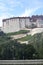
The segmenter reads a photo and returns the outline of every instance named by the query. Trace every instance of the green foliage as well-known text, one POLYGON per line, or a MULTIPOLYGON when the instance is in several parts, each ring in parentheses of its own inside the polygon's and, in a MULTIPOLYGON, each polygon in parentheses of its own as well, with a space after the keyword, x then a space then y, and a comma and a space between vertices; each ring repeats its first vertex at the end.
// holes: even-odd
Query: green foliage
MULTIPOLYGON (((30 43, 29 41, 30 44, 25 45, 27 44, 21 44, 18 42, 16 41, 18 40, 13 40, 9 37, 7 35, 1 36, 0 37, 0 60, 4 60, 2 59, 6 60, 4 59, 9 60, 16 59, 14 60, 19 60, 23 59, 21 60, 26 59, 37 59, 41 58, 39 59, 43 58, 43 34, 41 33, 42 34, 37 34, 32 37, 30 35, 30 43)), ((25 40, 28 39, 29 39, 28 36, 28 34, 25 40)))
POLYGON ((28 45, 24 44, 20 44, 20 43, 16 41, 18 40, 11 40, 11 38, 6 36, 2 36, 0 39, 1 40, 0 47, 0 59, 3 60, 3 59, 6 60, 16 59, 15 60, 19 59, 17 60, 22 59, 33 59, 36 58, 32 55, 35 54, 36 51, 33 46, 28 44, 28 45), (1 43, 2 43, 2 44, 1 45, 1 43))
POLYGON ((27 41, 33 37, 30 35, 28 35, 19 39, 16 39, 22 41, 27 41))
POLYGON ((35 34, 32 39, 33 43, 32 41, 32 44, 39 54, 39 58, 43 58, 43 33, 38 33, 40 34, 35 34))
POLYGON ((29 44, 23 47, 24 52, 23 50, 24 58, 25 59, 36 59, 36 50, 35 49, 32 45, 29 44), (34 54, 35 56, 33 56, 34 54))
POLYGON ((13 35, 24 34, 30 32, 29 30, 21 30, 17 32, 8 33, 7 35, 13 35))

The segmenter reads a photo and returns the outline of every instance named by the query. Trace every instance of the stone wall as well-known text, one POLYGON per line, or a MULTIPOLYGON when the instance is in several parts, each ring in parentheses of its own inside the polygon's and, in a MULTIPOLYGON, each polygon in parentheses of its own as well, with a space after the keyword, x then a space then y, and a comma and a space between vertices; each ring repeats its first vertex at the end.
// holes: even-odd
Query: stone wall
POLYGON ((16 32, 20 30, 19 23, 19 19, 12 19, 10 20, 11 19, 4 21, 3 24, 3 30, 5 33, 16 32))
POLYGON ((20 30, 22 30, 26 28, 27 25, 28 27, 31 26, 31 23, 28 17, 19 17, 17 18, 16 16, 15 18, 11 18, 3 20, 3 30, 5 33, 16 32, 20 30))

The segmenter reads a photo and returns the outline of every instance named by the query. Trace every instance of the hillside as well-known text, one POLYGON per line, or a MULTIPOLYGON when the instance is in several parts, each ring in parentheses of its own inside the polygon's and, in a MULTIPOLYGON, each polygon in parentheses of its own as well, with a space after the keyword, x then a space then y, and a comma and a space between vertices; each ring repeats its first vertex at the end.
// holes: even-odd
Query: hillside
POLYGON ((16 40, 11 40, 13 39, 5 34, 0 36, 0 59, 3 60, 3 59, 6 60, 4 59, 9 60, 7 59, 12 60, 14 59, 17 60, 23 59, 21 60, 26 59, 43 59, 43 33, 38 33, 40 34, 34 34, 36 35, 32 36, 32 39, 31 37, 29 42, 28 43, 30 44, 21 44, 16 40))
POLYGON ((17 40, 13 40, 5 34, 6 35, 1 35, 0 38, 0 60, 11 60, 16 59, 14 60, 19 60, 23 59, 21 60, 26 59, 33 59, 38 58, 36 57, 38 53, 36 55, 37 50, 35 50, 35 49, 32 45, 28 44, 20 44, 17 40), (33 56, 35 53, 35 57, 33 56))
POLYGON ((43 33, 38 33, 34 35, 33 36, 31 42, 32 44, 39 54, 39 57, 42 58, 43 58, 43 33))

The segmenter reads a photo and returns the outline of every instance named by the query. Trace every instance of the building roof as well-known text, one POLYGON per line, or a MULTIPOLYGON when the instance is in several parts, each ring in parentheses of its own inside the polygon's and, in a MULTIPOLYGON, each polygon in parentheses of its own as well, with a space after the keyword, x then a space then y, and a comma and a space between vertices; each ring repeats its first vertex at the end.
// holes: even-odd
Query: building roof
POLYGON ((13 17, 5 19, 2 20, 3 22, 7 20, 16 19, 28 19, 29 18, 30 20, 30 17, 13 17))
POLYGON ((3 21, 3 22, 7 20, 16 19, 28 19, 29 18, 31 22, 36 22, 37 19, 42 19, 43 21, 43 15, 34 15, 30 17, 13 17, 1 20, 3 21))

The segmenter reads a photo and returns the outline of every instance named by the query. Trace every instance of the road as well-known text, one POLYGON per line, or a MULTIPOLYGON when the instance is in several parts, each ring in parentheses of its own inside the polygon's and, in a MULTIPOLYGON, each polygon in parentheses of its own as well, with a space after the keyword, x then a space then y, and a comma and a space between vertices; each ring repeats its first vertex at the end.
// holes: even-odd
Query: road
POLYGON ((0 60, 0 64, 43 64, 43 60, 0 60))

